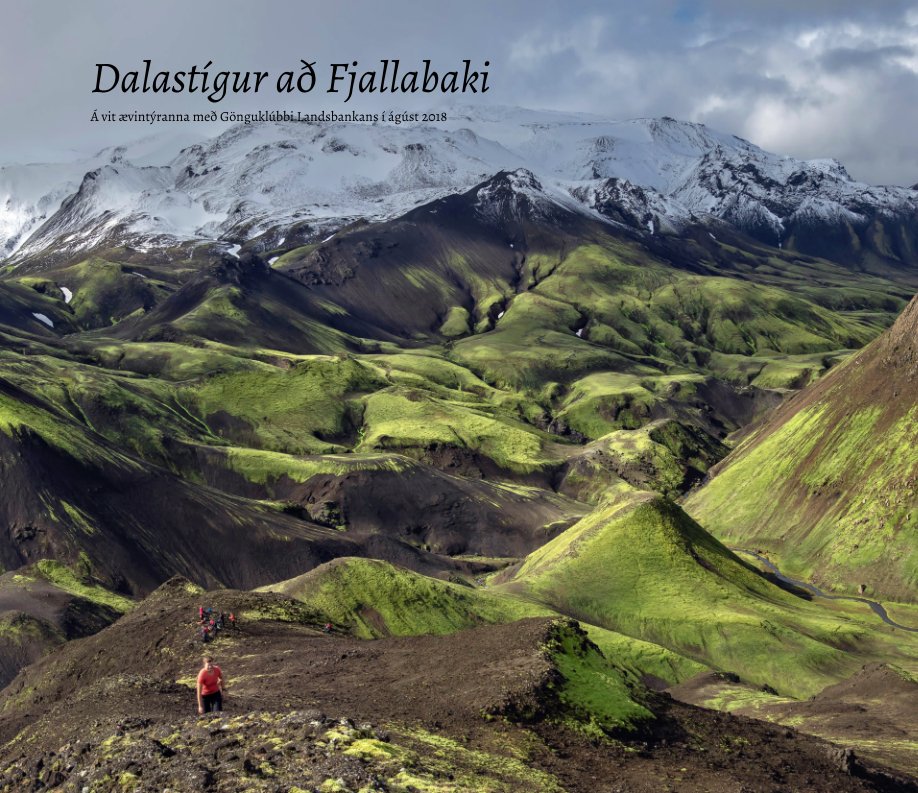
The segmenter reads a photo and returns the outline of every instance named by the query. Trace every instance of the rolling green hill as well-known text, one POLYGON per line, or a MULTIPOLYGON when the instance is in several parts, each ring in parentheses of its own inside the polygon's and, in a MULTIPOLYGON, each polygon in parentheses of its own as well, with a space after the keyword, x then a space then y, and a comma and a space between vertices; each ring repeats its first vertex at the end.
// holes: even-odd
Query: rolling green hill
POLYGON ((809 696, 831 682, 854 672, 868 658, 901 652, 912 666, 918 661, 918 643, 882 625, 869 611, 832 610, 775 586, 731 553, 673 503, 647 492, 632 491, 603 506, 526 558, 508 581, 497 587, 583 621, 663 646, 681 655, 794 697, 809 696))

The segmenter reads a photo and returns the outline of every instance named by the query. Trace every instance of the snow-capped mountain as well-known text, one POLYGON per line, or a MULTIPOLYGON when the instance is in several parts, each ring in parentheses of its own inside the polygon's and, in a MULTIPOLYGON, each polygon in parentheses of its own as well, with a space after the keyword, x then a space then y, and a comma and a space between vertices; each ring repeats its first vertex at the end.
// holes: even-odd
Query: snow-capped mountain
POLYGON ((50 251, 71 253, 112 244, 144 248, 191 240, 243 242, 267 233, 265 247, 278 246, 294 224, 317 236, 355 219, 384 220, 451 193, 465 192, 499 172, 529 172, 517 180, 521 190, 542 192, 550 201, 647 233, 676 233, 689 224, 715 218, 771 244, 806 245, 828 229, 828 239, 850 239, 880 224, 885 229, 885 255, 899 260, 918 249, 912 242, 918 223, 918 192, 908 188, 871 186, 852 180, 840 163, 829 160, 804 161, 771 154, 740 138, 671 118, 610 121, 595 117, 503 108, 449 110, 449 121, 433 125, 280 122, 234 126, 216 136, 184 147, 168 136, 158 136, 67 163, 10 166, 0 169, 0 257, 24 258, 50 251))

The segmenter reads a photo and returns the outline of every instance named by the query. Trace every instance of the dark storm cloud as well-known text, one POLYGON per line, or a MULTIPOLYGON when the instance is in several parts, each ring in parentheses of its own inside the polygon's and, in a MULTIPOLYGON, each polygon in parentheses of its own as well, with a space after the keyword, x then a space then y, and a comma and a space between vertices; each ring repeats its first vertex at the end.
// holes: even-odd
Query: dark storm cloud
MULTIPOLYGON (((6 3, 4 24, 0 29, 0 161, 72 147, 93 148, 146 134, 154 128, 92 125, 88 119, 93 109, 187 112, 202 109, 199 97, 91 95, 95 62, 109 62, 135 69, 143 58, 152 58, 159 68, 182 69, 213 60, 216 68, 279 71, 296 67, 301 56, 322 63, 358 60, 364 69, 385 57, 416 63, 426 57, 446 66, 466 58, 491 61, 491 92, 465 100, 589 112, 610 117, 666 115, 700 121, 747 138, 771 150, 804 157, 833 156, 843 160, 854 175, 865 180, 911 184, 918 180, 918 155, 911 130, 918 126, 918 4, 903 2, 865 3, 861 0, 781 0, 734 2, 723 0, 648 0, 640 4, 597 0, 561 5, 549 0, 444 3, 354 1, 333 4, 284 0, 258 5, 238 0, 133 4, 103 0, 78 4, 43 4, 16 0, 6 3)), ((272 91, 226 100, 223 108, 241 111, 290 107, 311 111, 342 106, 323 91, 294 99, 279 97, 272 91)), ((398 107, 420 109, 438 103, 427 97, 401 97, 398 107)), ((366 111, 388 106, 392 98, 364 97, 354 109, 366 111)), ((197 128, 202 135, 215 133, 215 128, 197 128)))

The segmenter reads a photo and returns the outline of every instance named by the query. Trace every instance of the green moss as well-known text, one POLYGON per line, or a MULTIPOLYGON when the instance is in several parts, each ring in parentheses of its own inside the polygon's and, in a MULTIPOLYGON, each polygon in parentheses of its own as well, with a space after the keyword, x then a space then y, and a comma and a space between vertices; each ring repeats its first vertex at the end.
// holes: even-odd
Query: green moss
POLYGON ((305 482, 317 475, 342 475, 355 471, 366 471, 381 470, 397 472, 404 472, 412 463, 396 455, 376 454, 294 456, 276 452, 256 450, 243 447, 230 447, 220 451, 226 456, 227 467, 243 475, 248 481, 260 484, 272 485, 284 476, 296 482, 305 482))
POLYGON ((274 621, 307 624, 320 624, 321 616, 303 605, 291 601, 287 602, 266 603, 258 608, 243 610, 238 614, 240 622, 274 621))
POLYGON ((87 515, 77 507, 62 500, 61 505, 74 524, 80 528, 85 534, 90 536, 95 534, 96 530, 87 515))
POLYGON ((470 322, 471 318, 467 309, 463 307, 455 306, 450 308, 444 321, 440 328, 440 333, 447 338, 454 338, 466 335, 470 332, 470 322))
POLYGON ((134 608, 135 602, 129 598, 115 593, 97 584, 89 584, 78 578, 70 568, 54 560, 46 559, 38 561, 35 565, 35 571, 52 584, 70 593, 102 605, 107 606, 120 613, 124 613, 134 608))
POLYGON ((791 703, 797 701, 789 698, 777 696, 748 686, 725 684, 720 687, 715 695, 709 697, 698 703, 703 707, 730 712, 741 710, 747 714, 751 711, 757 711, 764 707, 771 705, 791 703))
POLYGON ((487 384, 467 368, 439 356, 436 350, 415 350, 393 354, 364 356, 363 360, 375 366, 388 382, 423 388, 431 392, 454 398, 461 398, 458 394, 472 394, 482 397, 499 400, 503 395, 487 384))
POLYGON ((120 789, 126 791, 132 791, 137 789, 140 785, 141 781, 140 777, 128 771, 120 773, 117 782, 120 789))
POLYGON ((562 627, 555 630, 545 651, 563 678, 558 695, 562 709, 562 720, 577 729, 598 737, 614 731, 632 729, 642 722, 652 718, 652 713, 637 700, 622 671, 611 664, 587 638, 577 630, 562 627))
POLYGON ((524 790, 536 793, 560 793, 563 789, 554 776, 531 767, 523 760, 502 754, 471 749, 450 738, 418 729, 400 730, 400 739, 410 744, 419 756, 419 767, 404 769, 387 781, 392 790, 408 792, 411 788, 423 791, 465 791, 479 793, 497 793, 510 790, 524 790))
POLYGON ((354 756, 366 760, 397 763, 401 765, 412 764, 416 763, 416 757, 402 747, 375 739, 361 738, 350 743, 344 751, 345 755, 354 756))

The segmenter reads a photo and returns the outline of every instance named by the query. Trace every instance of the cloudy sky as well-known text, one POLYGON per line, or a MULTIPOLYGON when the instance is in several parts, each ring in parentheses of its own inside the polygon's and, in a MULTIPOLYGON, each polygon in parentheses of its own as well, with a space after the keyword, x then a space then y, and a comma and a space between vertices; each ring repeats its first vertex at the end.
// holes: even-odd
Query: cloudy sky
MULTIPOLYGON (((97 62, 117 63, 123 70, 142 68, 142 58, 152 58, 155 69, 181 70, 213 60, 213 70, 267 70, 273 75, 296 66, 303 57, 327 72, 331 62, 358 60, 361 68, 374 68, 379 58, 397 58, 410 65, 429 57, 444 70, 469 57, 476 65, 490 59, 490 93, 466 101, 588 112, 611 118, 667 115, 701 122, 742 136, 771 151, 803 157, 837 157, 855 177, 874 183, 915 184, 918 178, 918 2, 891 0, 667 0, 574 2, 562 9, 555 0, 524 0, 443 2, 275 0, 258 4, 237 0, 131 3, 103 0, 51 5, 22 0, 6 0, 0 24, 0 162, 48 158, 73 149, 85 151, 148 134, 150 126, 92 124, 92 110, 195 112, 215 107, 196 96, 92 95, 97 62)), ((307 96, 284 100, 271 90, 226 99, 217 109, 243 111, 294 108, 307 112, 344 108, 322 85, 307 96)), ((364 98, 352 100, 347 109, 370 112, 393 102, 364 98)), ((421 96, 399 102, 403 108, 431 109, 440 101, 421 96)), ((220 128, 198 125, 196 132, 214 135, 220 128)))

